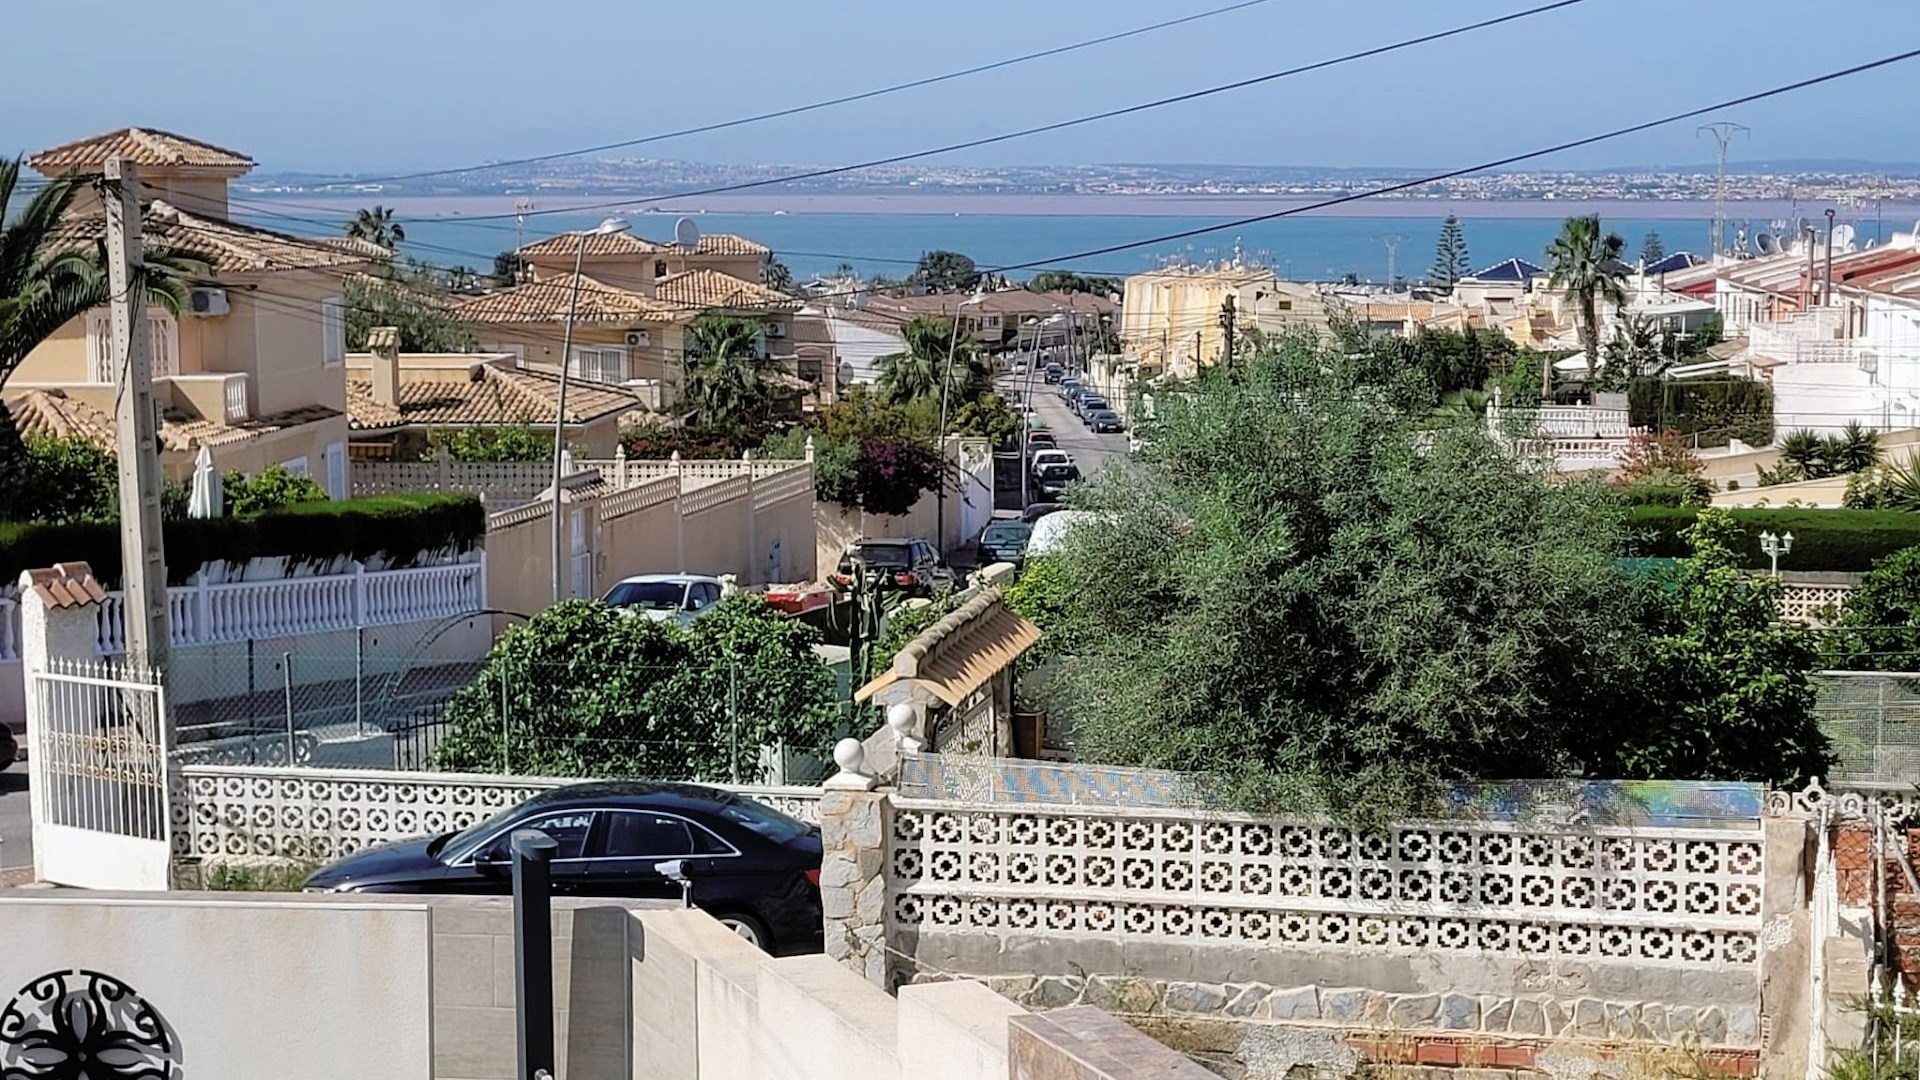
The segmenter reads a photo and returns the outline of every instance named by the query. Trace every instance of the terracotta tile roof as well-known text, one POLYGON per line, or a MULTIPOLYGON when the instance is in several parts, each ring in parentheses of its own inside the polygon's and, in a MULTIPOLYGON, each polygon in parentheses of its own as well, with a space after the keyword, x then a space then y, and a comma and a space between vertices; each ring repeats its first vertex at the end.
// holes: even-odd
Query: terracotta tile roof
POLYGON ((799 300, 762 285, 706 268, 701 268, 667 276, 656 280, 656 295, 658 300, 676 305, 684 312, 713 308, 748 311, 795 310, 802 304, 799 300))
MULTIPOLYGON (((662 245, 628 233, 586 233, 585 255, 591 256, 648 255, 671 250, 670 246, 662 245)), ((578 252, 582 232, 568 232, 540 239, 519 248, 518 253, 524 257, 557 256, 573 257, 578 252)))
POLYGON ((109 158, 121 156, 130 157, 140 165, 155 167, 193 167, 250 170, 255 163, 246 155, 197 140, 155 129, 129 127, 101 134, 40 151, 28 158, 28 165, 45 175, 61 175, 76 171, 94 171, 102 168, 109 158))
MULTIPOLYGON (((562 322, 566 316, 572 290, 570 277, 523 284, 455 301, 448 309, 453 315, 468 322, 516 324, 562 322)), ((665 303, 596 280, 582 274, 575 318, 579 323, 610 323, 626 325, 638 322, 671 322, 689 315, 684 306, 665 303)))
POLYGON ((56 563, 52 568, 28 570, 30 586, 48 606, 55 608, 68 608, 103 603, 107 597, 105 590, 92 574, 89 563, 81 562, 56 563))
POLYGON ((698 256, 704 255, 715 256, 763 256, 771 253, 769 248, 744 237, 732 234, 717 233, 719 234, 702 234, 691 254, 698 256))
MULTIPOLYGON (((463 381, 407 379, 403 370, 395 407, 375 402, 369 379, 349 379, 347 386, 349 426, 355 430, 381 430, 412 426, 455 426, 553 423, 558 389, 558 376, 539 372, 477 364, 471 378, 463 381)), ((630 392, 600 384, 570 379, 567 400, 567 424, 582 424, 642 407, 639 398, 630 392)))
MULTIPOLYGON (((66 395, 63 391, 36 389, 5 400, 3 406, 11 415, 16 428, 23 437, 84 438, 112 451, 116 446, 115 424, 112 416, 91 404, 66 395)), ((162 451, 191 454, 203 446, 214 447, 228 445, 340 415, 335 409, 314 405, 232 424, 200 419, 174 409, 164 412, 158 435, 162 451)))
MULTIPOLYGON (((154 200, 145 206, 143 237, 146 246, 171 248, 203 256, 220 273, 265 272, 356 267, 371 261, 374 256, 333 245, 188 213, 162 200, 154 200)), ((104 237, 105 221, 99 214, 64 218, 49 242, 58 249, 91 249, 104 237)), ((378 249, 381 260, 391 255, 383 249, 378 249)))

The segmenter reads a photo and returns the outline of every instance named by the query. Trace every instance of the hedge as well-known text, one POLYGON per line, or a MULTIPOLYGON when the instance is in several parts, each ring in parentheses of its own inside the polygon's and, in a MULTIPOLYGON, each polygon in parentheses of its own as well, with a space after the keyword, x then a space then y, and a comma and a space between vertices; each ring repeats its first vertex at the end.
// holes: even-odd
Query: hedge
MULTIPOLYGON (((246 517, 169 520, 163 526, 169 583, 178 585, 208 562, 242 563, 255 558, 287 558, 297 565, 320 566, 343 557, 363 561, 382 554, 395 566, 411 565, 426 553, 447 549, 471 551, 485 532, 486 513, 478 497, 470 494, 420 493, 301 503, 246 517)), ((89 522, 54 525, 40 522, 0 522, 0 582, 15 583, 23 570, 46 567, 60 561, 85 561, 109 587, 118 587, 122 564, 118 524, 89 522)))
MULTIPOLYGON (((1743 508, 1730 511, 1745 533, 1741 551, 1742 565, 1763 570, 1771 563, 1760 547, 1760 533, 1794 534, 1792 550, 1779 561, 1782 571, 1822 571, 1865 572, 1873 562, 1896 551, 1920 545, 1920 513, 1898 511, 1780 508, 1743 508)), ((1637 506, 1629 509, 1630 555, 1642 558, 1679 558, 1689 554, 1682 531, 1692 523, 1698 509, 1661 506, 1637 506)))
POLYGON ((1724 447, 1732 437, 1755 447, 1770 444, 1774 434, 1772 386, 1748 379, 1667 380, 1643 376, 1632 381, 1628 389, 1630 423, 1655 430, 1699 436, 1697 444, 1702 447, 1724 447))

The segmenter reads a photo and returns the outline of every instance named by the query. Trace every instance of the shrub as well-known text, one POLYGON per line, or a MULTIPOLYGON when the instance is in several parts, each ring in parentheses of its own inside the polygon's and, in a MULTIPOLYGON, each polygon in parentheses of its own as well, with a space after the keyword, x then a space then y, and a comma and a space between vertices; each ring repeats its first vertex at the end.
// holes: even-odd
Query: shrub
POLYGON ((463 462, 526 462, 551 460, 553 452, 553 439, 550 431, 538 431, 529 425, 523 423, 488 427, 472 427, 453 429, 435 429, 429 433, 426 460, 431 460, 443 449, 452 460, 463 462))
POLYGON ((326 492, 310 477, 290 473, 283 466, 275 464, 249 478, 240 472, 227 472, 223 478, 223 512, 228 516, 238 517, 253 515, 302 503, 328 500, 326 492))
MULTIPOLYGON (((1780 560, 1783 570, 1862 572, 1879 559, 1907 547, 1920 545, 1920 514, 1884 510, 1744 508, 1729 512, 1741 535, 1732 545, 1738 565, 1751 569, 1768 568, 1769 560, 1760 547, 1760 533, 1769 531, 1778 534, 1793 533, 1793 549, 1780 560)), ((1689 551, 1683 532, 1692 525, 1698 510, 1663 506, 1637 506, 1630 511, 1631 555, 1672 558, 1685 556, 1689 551)))
POLYGON ((1647 376, 1633 380, 1628 387, 1630 419, 1634 425, 1698 437, 1699 447, 1724 447, 1732 438, 1757 447, 1773 441, 1773 393, 1770 385, 1746 379, 1666 380, 1647 376))
MULTIPOLYGON (((364 561, 379 555, 395 565, 409 565, 425 554, 440 550, 471 551, 485 533, 485 511, 477 497, 469 494, 404 494, 340 501, 305 502, 250 516, 168 520, 163 523, 169 584, 179 585, 206 563, 242 563, 255 558, 286 558, 298 565, 322 565, 343 557, 364 561)), ((117 587, 122 569, 119 529, 111 522, 44 523, 0 523, 0 580, 15 581, 23 570, 46 567, 61 561, 85 561, 108 587, 117 587)))
POLYGON ((52 438, 27 437, 24 441, 25 454, 16 495, 18 508, 39 520, 57 523, 84 521, 111 521, 117 519, 117 464, 114 456, 97 443, 84 437, 52 438))
POLYGON ((923 493, 937 490, 945 478, 944 465, 936 449, 927 443, 907 438, 875 438, 863 442, 853 463, 853 494, 860 509, 879 515, 898 515, 909 512, 923 493))

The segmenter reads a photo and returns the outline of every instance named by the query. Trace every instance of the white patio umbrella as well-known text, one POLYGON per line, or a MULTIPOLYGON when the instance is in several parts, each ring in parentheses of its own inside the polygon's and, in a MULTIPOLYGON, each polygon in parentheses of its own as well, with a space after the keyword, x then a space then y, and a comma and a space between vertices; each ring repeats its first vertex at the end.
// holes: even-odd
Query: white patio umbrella
POLYGON ((188 511, 191 518, 219 518, 223 512, 223 490, 220 477, 214 466, 210 450, 203 444, 196 454, 188 511))

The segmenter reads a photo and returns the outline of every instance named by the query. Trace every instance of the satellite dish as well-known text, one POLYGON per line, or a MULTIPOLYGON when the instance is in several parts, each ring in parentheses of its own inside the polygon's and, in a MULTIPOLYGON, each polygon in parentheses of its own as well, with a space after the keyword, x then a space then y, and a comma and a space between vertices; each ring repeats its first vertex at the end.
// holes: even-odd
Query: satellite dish
POLYGON ((1759 252, 1764 255, 1773 255, 1779 253, 1779 243, 1772 234, 1763 231, 1758 233, 1754 237, 1754 243, 1759 252))
POLYGON ((1851 250, 1855 235, 1855 230, 1850 224, 1837 224, 1832 231, 1831 246, 1843 250, 1851 250))
POLYGON ((700 231, 698 226, 691 218, 683 217, 676 222, 675 229, 675 237, 677 245, 686 251, 691 251, 697 248, 700 238, 700 231))

